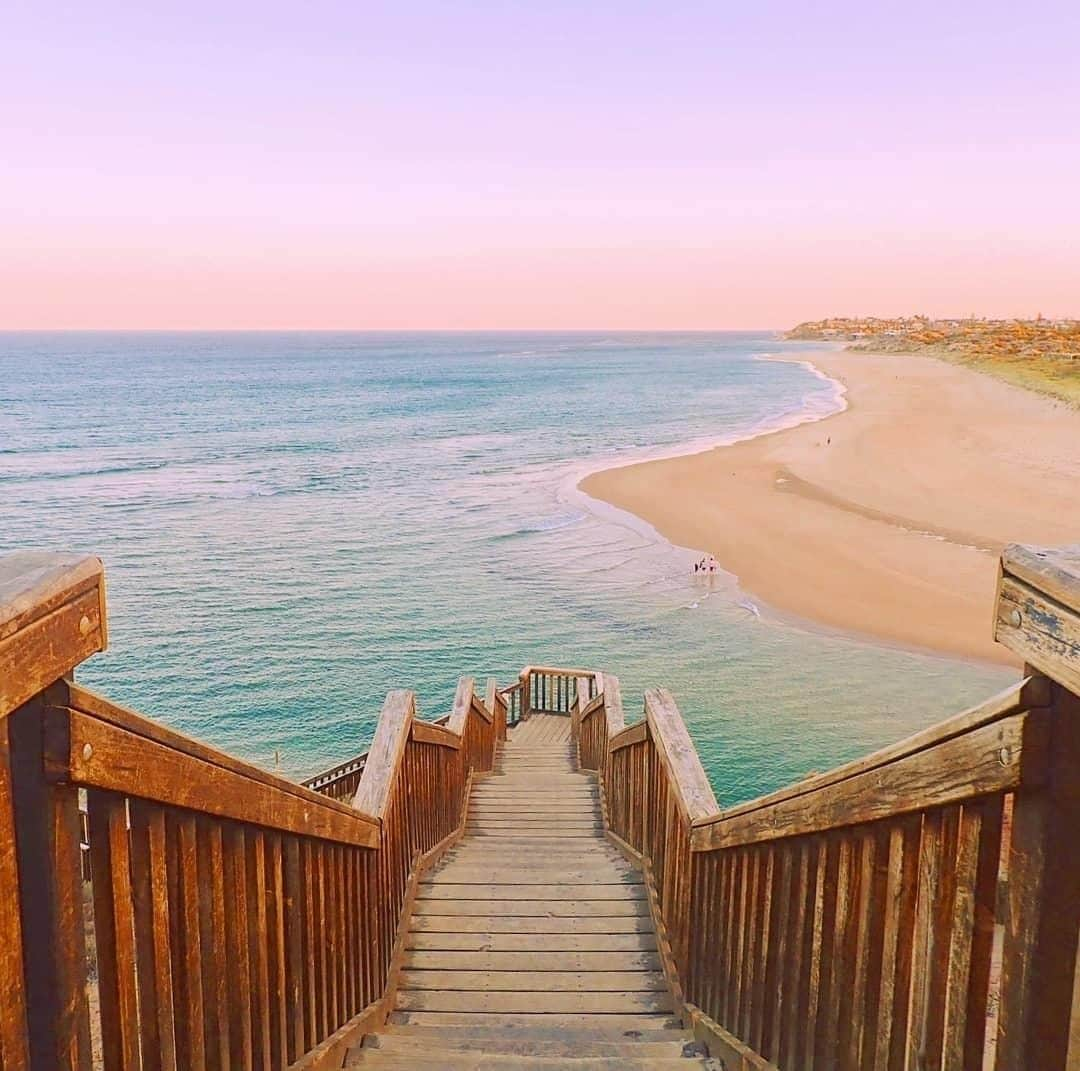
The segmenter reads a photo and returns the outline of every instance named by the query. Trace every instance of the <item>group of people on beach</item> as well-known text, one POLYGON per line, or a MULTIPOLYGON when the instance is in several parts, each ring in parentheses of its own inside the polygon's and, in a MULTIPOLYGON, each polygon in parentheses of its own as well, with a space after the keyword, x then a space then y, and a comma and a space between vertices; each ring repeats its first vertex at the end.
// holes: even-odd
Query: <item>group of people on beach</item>
POLYGON ((694 564, 693 569, 694 573, 716 573, 718 570, 718 564, 712 555, 708 555, 694 564))

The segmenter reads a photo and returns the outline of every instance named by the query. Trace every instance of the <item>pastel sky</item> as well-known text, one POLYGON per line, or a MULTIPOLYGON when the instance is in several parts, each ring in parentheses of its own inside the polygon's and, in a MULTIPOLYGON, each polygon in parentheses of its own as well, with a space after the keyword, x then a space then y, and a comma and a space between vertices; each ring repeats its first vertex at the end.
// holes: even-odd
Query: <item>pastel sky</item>
POLYGON ((962 0, 886 2, 451 2, 61 3, 12 1, 0 21, 0 328, 775 328, 825 314, 1080 315, 1080 4, 962 0))

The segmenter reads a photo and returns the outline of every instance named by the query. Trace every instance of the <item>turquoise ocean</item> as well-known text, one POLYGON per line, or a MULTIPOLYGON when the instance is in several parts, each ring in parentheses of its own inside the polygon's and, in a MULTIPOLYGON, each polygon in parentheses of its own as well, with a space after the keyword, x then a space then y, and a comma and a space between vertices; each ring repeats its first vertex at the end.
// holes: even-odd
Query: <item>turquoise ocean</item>
POLYGON ((1005 686, 1014 672, 881 647, 782 618, 740 591, 731 577, 693 577, 694 550, 669 545, 639 521, 590 501, 575 486, 585 472, 634 459, 701 448, 824 415, 843 405, 838 386, 804 365, 762 359, 812 351, 766 332, 701 334, 521 333, 372 334, 366 333, 21 333, 0 335, 0 552, 31 546, 98 553, 107 565, 111 648, 79 670, 80 679, 110 697, 258 764, 298 778, 364 750, 388 688, 413 687, 427 718, 447 712, 459 672, 509 683, 525 662, 602 666, 620 677, 628 719, 640 714, 642 689, 661 684, 673 690, 723 805, 745 799, 902 737, 1005 686))

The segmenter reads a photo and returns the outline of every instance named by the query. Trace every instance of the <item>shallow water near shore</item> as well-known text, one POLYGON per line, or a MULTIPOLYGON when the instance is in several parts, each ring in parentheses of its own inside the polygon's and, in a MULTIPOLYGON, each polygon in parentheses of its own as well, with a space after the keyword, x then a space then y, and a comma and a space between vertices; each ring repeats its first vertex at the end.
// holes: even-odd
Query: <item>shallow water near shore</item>
POLYGON ((982 698, 1016 678, 1013 671, 893 650, 783 622, 759 608, 727 576, 693 577, 694 552, 671 546, 615 512, 596 507, 573 489, 584 471, 658 453, 730 440, 831 411, 838 403, 835 385, 797 363, 757 360, 767 354, 798 356, 820 346, 780 342, 770 333, 664 334, 70 334, 0 334, 0 552, 29 546, 83 550, 103 557, 108 577, 111 649, 80 670, 80 679, 116 699, 261 765, 298 777, 364 749, 388 688, 414 687, 425 717, 447 712, 459 672, 509 683, 524 662, 602 666, 620 677, 628 718, 638 716, 643 688, 662 684, 674 691, 722 804, 744 799, 894 740, 982 698))

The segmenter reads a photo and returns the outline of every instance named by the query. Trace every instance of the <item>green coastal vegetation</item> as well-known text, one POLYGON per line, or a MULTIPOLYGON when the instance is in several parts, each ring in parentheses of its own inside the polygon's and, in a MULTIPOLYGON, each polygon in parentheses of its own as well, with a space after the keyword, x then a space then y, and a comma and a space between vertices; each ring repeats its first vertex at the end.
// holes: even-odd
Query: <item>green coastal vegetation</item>
POLYGON ((862 352, 927 354, 945 359, 994 375, 1018 385, 1050 395, 1080 408, 1080 320, 1036 318, 1032 320, 945 319, 914 316, 894 318, 855 318, 839 317, 801 323, 784 335, 789 339, 846 342, 849 349, 862 352))

